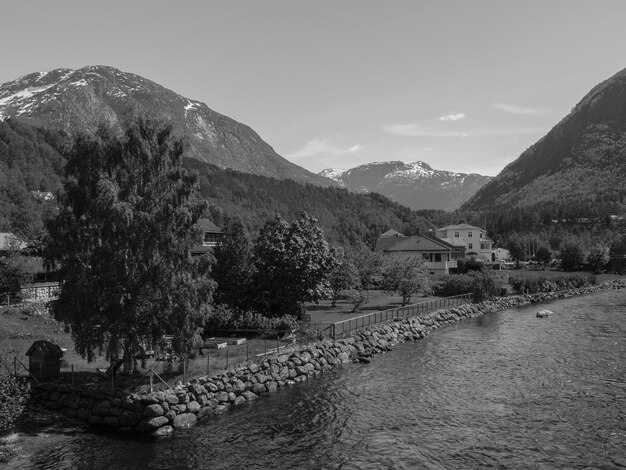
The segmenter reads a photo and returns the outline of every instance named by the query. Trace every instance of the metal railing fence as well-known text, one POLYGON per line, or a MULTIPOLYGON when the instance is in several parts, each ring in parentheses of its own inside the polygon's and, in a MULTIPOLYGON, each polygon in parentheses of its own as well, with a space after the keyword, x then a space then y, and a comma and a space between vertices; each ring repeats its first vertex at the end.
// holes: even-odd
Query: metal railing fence
POLYGON ((468 293, 459 295, 431 300, 415 304, 387 310, 369 313, 356 317, 331 324, 324 329, 324 333, 334 339, 344 336, 353 331, 366 328, 375 325, 396 319, 422 315, 429 312, 443 308, 453 307, 472 302, 473 298, 473 293, 468 293))

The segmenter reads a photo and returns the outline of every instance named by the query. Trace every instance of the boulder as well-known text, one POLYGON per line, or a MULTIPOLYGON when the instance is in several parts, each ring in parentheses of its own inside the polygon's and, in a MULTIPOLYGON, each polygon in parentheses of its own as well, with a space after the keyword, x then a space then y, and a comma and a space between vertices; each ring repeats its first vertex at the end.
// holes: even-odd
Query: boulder
POLYGON ((182 428, 187 428, 192 426, 197 423, 197 418, 195 414, 191 413, 182 413, 184 414, 177 415, 174 419, 172 423, 173 427, 177 429, 182 428))
POLYGON ((546 318, 550 316, 553 312, 549 310, 545 309, 541 310, 540 310, 536 313, 536 317, 539 318, 546 318))
POLYGON ((162 437, 170 435, 174 431, 173 427, 169 425, 165 425, 165 426, 159 428, 151 434, 154 436, 157 437, 162 437))
POLYGON ((153 404, 146 406, 146 407, 143 412, 143 415, 148 418, 153 417, 162 416, 164 413, 164 409, 158 404, 153 404))

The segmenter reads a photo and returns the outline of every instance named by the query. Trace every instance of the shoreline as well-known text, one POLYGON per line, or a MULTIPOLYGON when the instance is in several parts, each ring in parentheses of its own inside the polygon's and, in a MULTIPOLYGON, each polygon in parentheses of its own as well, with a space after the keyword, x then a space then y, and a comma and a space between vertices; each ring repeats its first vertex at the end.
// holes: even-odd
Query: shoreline
POLYGON ((67 418, 114 431, 137 433, 159 437, 171 434, 175 429, 193 426, 200 420, 204 420, 250 401, 258 399, 283 387, 295 386, 340 365, 350 363, 369 363, 375 354, 392 350, 397 343, 421 340, 433 330, 466 318, 472 318, 496 311, 609 290, 626 288, 626 280, 620 279, 592 286, 553 292, 505 296, 478 303, 440 309, 418 316, 399 319, 354 332, 345 338, 335 340, 325 339, 295 351, 268 358, 258 363, 247 364, 218 375, 197 377, 171 390, 140 394, 133 394, 122 391, 106 392, 81 389, 72 390, 71 385, 50 383, 34 385, 31 400, 31 413, 38 413, 32 404, 61 414, 67 418))

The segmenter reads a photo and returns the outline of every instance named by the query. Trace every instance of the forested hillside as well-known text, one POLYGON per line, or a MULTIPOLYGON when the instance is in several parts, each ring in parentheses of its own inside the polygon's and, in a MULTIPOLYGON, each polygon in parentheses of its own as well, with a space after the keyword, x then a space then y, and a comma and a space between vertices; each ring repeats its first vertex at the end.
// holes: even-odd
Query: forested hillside
MULTIPOLYGON (((360 240, 371 242, 381 233, 391 228, 410 233, 448 223, 455 217, 442 211, 413 211, 378 194, 359 195, 337 188, 324 188, 287 179, 278 179, 223 169, 191 158, 184 158, 184 165, 200 172, 200 197, 209 201, 210 206, 207 214, 219 227, 227 217, 240 216, 252 232, 259 230, 266 220, 278 213, 291 221, 303 211, 318 219, 329 240, 336 243, 354 243, 360 240)), ((34 128, 18 120, 0 121, 0 230, 14 231, 30 239, 42 237, 45 219, 54 214, 57 201, 44 202, 36 199, 30 191, 50 191, 56 194, 61 191, 64 165, 63 148, 69 142, 66 135, 34 128)))
POLYGON ((54 201, 45 202, 34 198, 30 191, 49 191, 55 193, 62 189, 61 176, 63 172, 64 160, 58 149, 63 145, 63 134, 37 129, 15 120, 0 121, 0 230, 10 230, 28 238, 36 238, 43 229, 43 220, 55 212, 54 201))
POLYGON ((623 70, 590 91, 572 110, 570 114, 561 121, 544 137, 523 153, 462 207, 467 210, 485 210, 492 214, 500 213, 505 218, 512 215, 511 208, 532 212, 539 220, 586 218, 600 218, 624 213, 626 201, 626 70, 623 70))

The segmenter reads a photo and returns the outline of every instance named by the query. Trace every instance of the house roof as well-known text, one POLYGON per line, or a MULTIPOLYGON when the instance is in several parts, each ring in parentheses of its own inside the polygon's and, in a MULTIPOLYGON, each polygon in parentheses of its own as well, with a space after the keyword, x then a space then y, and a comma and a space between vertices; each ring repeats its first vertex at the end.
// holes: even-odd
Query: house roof
POLYGON ((438 228, 437 231, 444 230, 466 230, 470 229, 481 230, 485 230, 479 227, 475 226, 474 226, 464 223, 463 224, 453 225, 445 226, 447 227, 438 228))
POLYGON ((422 235, 417 235, 413 236, 394 239, 392 244, 385 244, 384 242, 388 240, 382 239, 384 240, 378 239, 376 247, 379 250, 390 252, 404 252, 408 251, 427 252, 447 252, 452 251, 453 247, 446 243, 434 237, 429 237, 422 235))
POLYGON ((381 234, 379 238, 398 238, 402 237, 406 238, 406 236, 399 232, 393 229, 391 229, 386 232, 382 234, 381 234))
POLYGON ((199 228, 203 231, 208 232, 218 233, 222 233, 222 230, 215 225, 211 220, 204 218, 202 218, 198 220, 197 224, 199 228))

